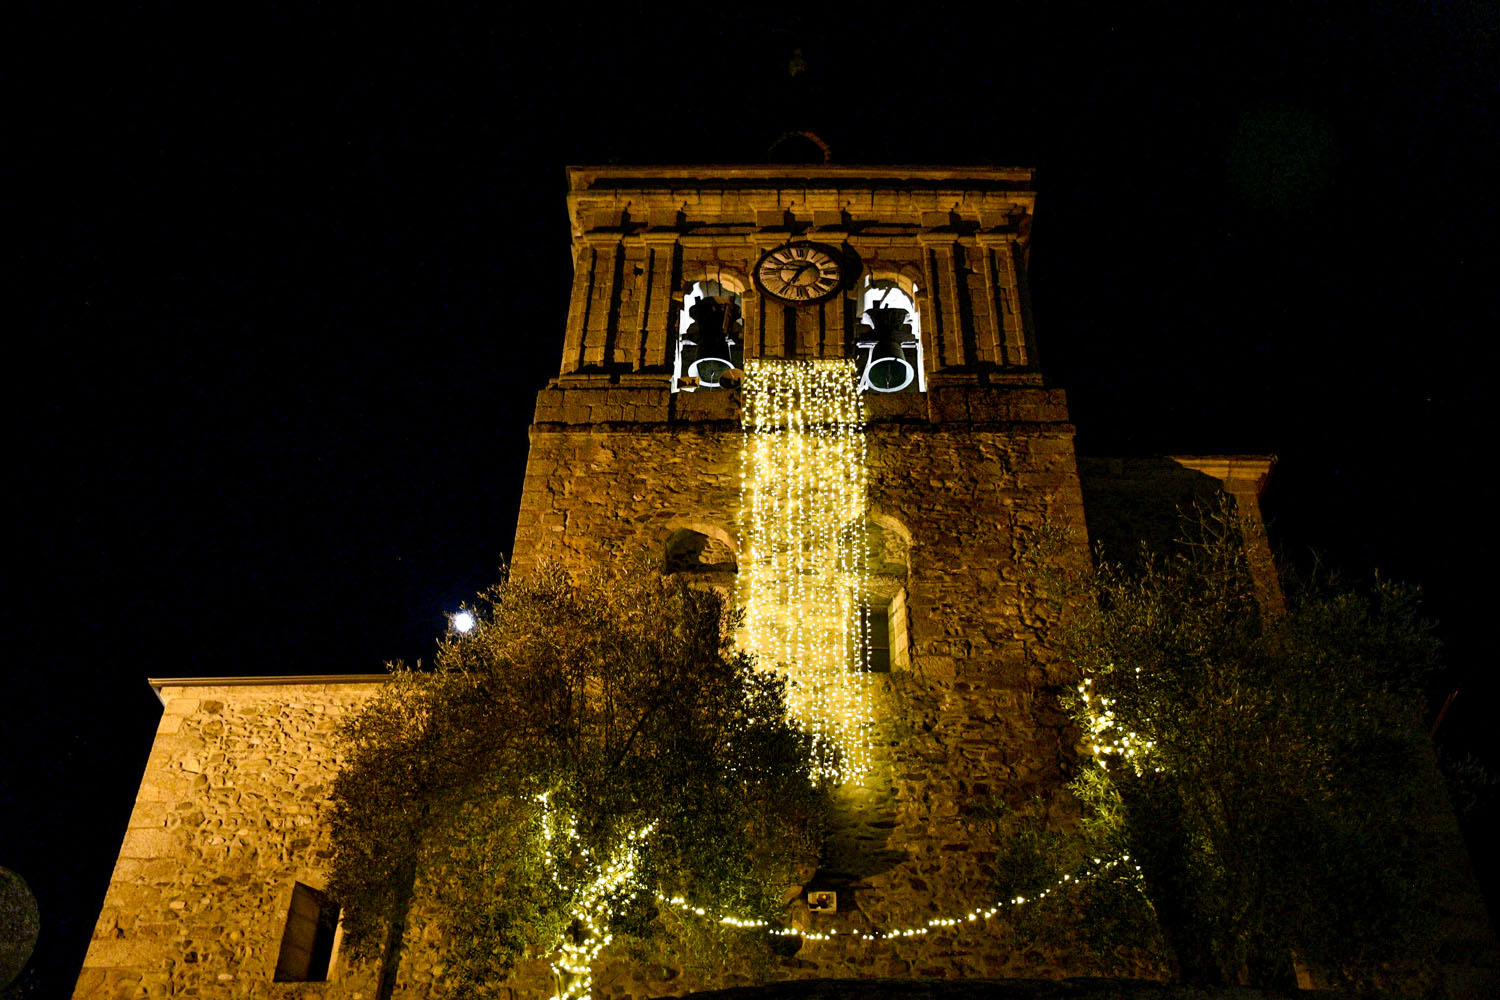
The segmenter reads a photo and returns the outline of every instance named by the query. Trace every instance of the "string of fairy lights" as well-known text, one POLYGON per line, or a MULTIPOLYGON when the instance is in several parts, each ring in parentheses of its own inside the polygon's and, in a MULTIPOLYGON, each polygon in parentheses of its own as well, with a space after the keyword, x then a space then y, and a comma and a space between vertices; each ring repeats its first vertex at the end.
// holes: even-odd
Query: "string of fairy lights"
MULTIPOLYGON (((981 923, 996 918, 1002 918, 1017 907, 1038 902, 1055 893, 1084 884, 1118 868, 1124 868, 1126 877, 1139 885, 1142 870, 1127 854, 1114 858, 1094 859, 1076 874, 1064 874, 1050 886, 1029 896, 1019 895, 970 910, 962 916, 935 916, 917 925, 867 930, 853 928, 840 932, 835 926, 821 932, 774 924, 770 921, 724 916, 718 918, 719 923, 741 929, 761 929, 773 936, 799 937, 806 941, 824 941, 847 940, 867 942, 889 941, 923 936, 946 929, 981 923)), ((699 917, 709 916, 703 908, 694 907, 682 897, 657 896, 659 901, 699 917)))
MULTIPOLYGON (((641 848, 655 829, 654 823, 628 833, 625 840, 608 858, 598 862, 595 875, 574 897, 568 913, 575 920, 575 932, 565 936, 551 964, 560 986, 553 1000, 582 1000, 592 994, 594 961, 614 939, 608 928, 618 910, 645 889, 636 879, 641 848)), ((826 932, 775 924, 769 921, 726 915, 716 917, 718 924, 743 930, 758 930, 775 937, 795 937, 814 942, 891 942, 984 923, 1005 916, 1017 907, 1042 901, 1050 895, 1076 887, 1123 866, 1127 877, 1140 887, 1141 869, 1127 854, 1112 858, 1095 858, 1077 873, 1061 875, 1052 885, 1029 896, 1018 895, 969 910, 961 916, 934 916, 917 925, 869 929, 829 927, 826 932)), ((1137 771, 1146 764, 1154 744, 1126 731, 1108 735, 1119 727, 1110 706, 1112 699, 1092 692, 1092 679, 1085 679, 1078 687, 1095 756, 1105 768, 1109 757, 1119 757, 1137 771)), ((546 794, 539 796, 545 865, 560 888, 565 887, 556 868, 556 859, 565 853, 587 858, 590 852, 579 843, 575 818, 554 809, 546 794)), ((679 896, 656 895, 658 902, 699 918, 710 919, 708 911, 679 896)))
POLYGON ((640 888, 636 881, 641 847, 654 830, 655 822, 628 833, 624 841, 605 859, 594 861, 579 840, 575 817, 558 811, 551 804, 549 795, 543 794, 537 797, 540 804, 544 865, 557 887, 568 889, 557 870, 556 859, 566 853, 588 859, 597 867, 594 876, 572 899, 568 914, 575 922, 576 933, 566 934, 551 965, 560 985, 554 1000, 581 1000, 592 993, 592 963, 613 940, 609 925, 621 906, 639 894, 640 888))
MULTIPOLYGON (((1155 742, 1120 726, 1112 709, 1115 699, 1093 692, 1093 678, 1086 678, 1076 687, 1083 706, 1086 725, 1086 734, 1090 739, 1090 748, 1101 768, 1108 770, 1110 757, 1119 758, 1138 775, 1147 767, 1160 771, 1152 762, 1151 756, 1156 746, 1155 742)), ((1141 668, 1136 667, 1135 672, 1139 674, 1141 668)))
MULTIPOLYGON (((812 737, 812 770, 818 777, 838 783, 858 780, 868 769, 871 713, 858 664, 869 665, 864 526, 867 509, 864 420, 853 360, 777 361, 748 363, 744 383, 742 483, 745 645, 765 667, 782 672, 788 682, 788 710, 812 737)), ((551 964, 560 984, 555 1000, 580 1000, 592 991, 592 962, 612 942, 611 919, 640 888, 635 882, 640 847, 653 828, 635 830, 611 857, 595 861, 594 877, 574 896, 569 913, 575 923, 551 964)), ((572 817, 557 812, 544 794, 540 799, 545 863, 561 888, 556 860, 564 852, 587 857, 572 817)), ((726 916, 725 925, 764 928, 771 934, 802 933, 726 916)))
MULTIPOLYGON (((571 913, 585 933, 577 940, 567 937, 552 965, 561 985, 553 1000, 582 1000, 592 994, 592 962, 614 939, 606 927, 619 906, 640 890, 633 882, 638 860, 638 848, 651 833, 655 824, 634 832, 575 901, 571 913)), ((743 930, 758 930, 775 937, 794 937, 813 942, 892 942, 984 923, 1007 915, 1019 906, 1037 903, 1055 893, 1077 887, 1124 866, 1126 876, 1139 887, 1142 869, 1126 854, 1115 858, 1095 859, 1076 874, 1064 874, 1050 886, 1029 896, 1019 895, 970 910, 962 916, 935 916, 915 926, 867 929, 850 928, 841 933, 835 926, 823 932, 777 924, 768 921, 727 915, 716 918, 719 924, 743 930)), ((559 829, 567 841, 576 842, 576 832, 569 821, 561 821, 549 808, 543 796, 544 824, 549 842, 559 829)), ((658 902, 698 918, 711 919, 708 911, 679 896, 656 895, 658 902)))
POLYGON ((862 673, 849 668, 869 658, 863 604, 867 588, 863 527, 867 509, 865 425, 855 362, 847 359, 749 361, 745 369, 742 427, 745 437, 741 466, 742 603, 745 611, 744 645, 765 668, 779 671, 787 678, 789 712, 812 736, 814 773, 837 783, 859 780, 869 768, 870 706, 862 673))

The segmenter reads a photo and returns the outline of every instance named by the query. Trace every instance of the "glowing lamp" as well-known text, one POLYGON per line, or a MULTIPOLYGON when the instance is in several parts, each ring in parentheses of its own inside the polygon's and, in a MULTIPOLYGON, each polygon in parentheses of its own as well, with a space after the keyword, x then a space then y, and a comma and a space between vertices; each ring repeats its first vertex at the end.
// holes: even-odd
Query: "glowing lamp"
POLYGON ((461 634, 465 634, 473 630, 477 623, 473 614, 467 611, 461 611, 454 614, 451 619, 452 629, 461 634))

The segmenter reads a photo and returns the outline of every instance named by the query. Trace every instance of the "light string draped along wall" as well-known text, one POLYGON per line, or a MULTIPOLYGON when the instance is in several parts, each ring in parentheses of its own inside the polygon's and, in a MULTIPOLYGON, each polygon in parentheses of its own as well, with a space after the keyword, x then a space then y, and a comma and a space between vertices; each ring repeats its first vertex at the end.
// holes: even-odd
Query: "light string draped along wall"
MULTIPOLYGON (((1004 919, 1018 907, 1038 903, 1055 893, 1065 892, 1099 878, 1118 875, 1144 893, 1142 870, 1128 854, 1105 859, 1095 858, 1075 873, 1064 874, 1048 887, 1037 891, 1031 896, 1019 895, 974 906, 962 914, 934 916, 922 923, 904 927, 847 928, 842 934, 834 926, 823 932, 727 915, 717 919, 720 924, 742 929, 759 929, 772 936, 798 937, 808 941, 848 940, 866 942, 881 942, 923 936, 945 929, 986 923, 992 919, 1004 919)), ((685 898, 658 896, 658 901, 699 917, 708 917, 705 909, 692 907, 685 898)))
POLYGON ((870 710, 866 674, 853 668, 868 661, 862 610, 868 588, 863 527, 867 509, 865 423, 854 361, 853 360, 760 360, 747 363, 744 381, 741 524, 744 557, 741 570, 742 602, 745 612, 744 644, 763 668, 781 671, 787 679, 789 710, 813 738, 814 772, 837 783, 859 780, 869 769, 870 710))

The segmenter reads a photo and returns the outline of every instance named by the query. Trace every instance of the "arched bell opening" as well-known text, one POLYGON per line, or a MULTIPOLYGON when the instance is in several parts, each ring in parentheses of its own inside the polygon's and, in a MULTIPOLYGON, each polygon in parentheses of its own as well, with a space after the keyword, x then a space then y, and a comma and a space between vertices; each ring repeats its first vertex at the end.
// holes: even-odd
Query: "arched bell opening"
POLYGON ((867 276, 860 294, 859 325, 856 330, 856 358, 860 368, 860 390, 887 393, 907 391, 925 391, 925 376, 916 284, 892 278, 867 276))
POLYGON ((724 383, 726 375, 741 368, 743 360, 742 294, 729 283, 716 278, 707 278, 691 283, 684 295, 677 340, 672 392, 720 388, 724 383))

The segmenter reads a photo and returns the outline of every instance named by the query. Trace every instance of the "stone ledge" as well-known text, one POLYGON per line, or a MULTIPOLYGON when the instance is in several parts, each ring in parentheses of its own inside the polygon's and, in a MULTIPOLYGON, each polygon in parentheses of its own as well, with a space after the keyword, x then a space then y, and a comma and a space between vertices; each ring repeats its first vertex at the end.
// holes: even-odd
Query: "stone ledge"
POLYGON ((147 679, 152 688, 158 691, 165 687, 198 687, 273 686, 375 683, 384 683, 390 678, 388 673, 365 673, 361 674, 334 674, 267 676, 263 675, 249 676, 155 678, 147 679))

